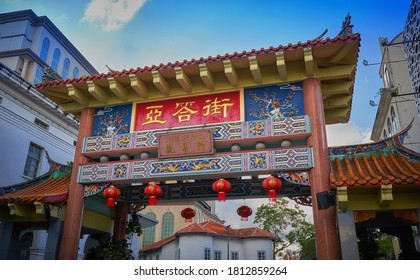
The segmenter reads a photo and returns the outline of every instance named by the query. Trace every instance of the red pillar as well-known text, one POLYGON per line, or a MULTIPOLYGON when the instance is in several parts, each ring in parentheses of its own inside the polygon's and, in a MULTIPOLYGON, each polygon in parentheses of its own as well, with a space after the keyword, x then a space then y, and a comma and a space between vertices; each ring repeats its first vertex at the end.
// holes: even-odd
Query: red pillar
POLYGON ((334 260, 341 259, 340 254, 336 222, 336 216, 334 207, 322 210, 318 210, 318 206, 316 196, 317 192, 330 191, 329 180, 330 166, 327 141, 326 132, 326 127, 322 95, 321 85, 319 80, 315 78, 310 78, 303 81, 303 87, 305 114, 309 115, 312 130, 312 134, 308 139, 308 145, 313 147, 314 168, 309 171, 309 181, 311 188, 315 232, 316 252, 318 260, 334 260))
POLYGON ((93 127, 94 114, 95 110, 94 108, 84 108, 81 113, 80 124, 72 172, 68 197, 61 241, 59 254, 58 258, 62 260, 73 260, 77 259, 77 255, 79 244, 84 206, 84 185, 77 183, 78 170, 80 165, 89 162, 89 159, 81 154, 82 151, 83 139, 91 135, 93 127))
POLYGON ((125 233, 126 225, 126 224, 128 220, 129 207, 129 203, 125 202, 118 202, 115 206, 115 217, 113 235, 116 239, 117 240, 121 240, 125 239, 126 235, 125 233))

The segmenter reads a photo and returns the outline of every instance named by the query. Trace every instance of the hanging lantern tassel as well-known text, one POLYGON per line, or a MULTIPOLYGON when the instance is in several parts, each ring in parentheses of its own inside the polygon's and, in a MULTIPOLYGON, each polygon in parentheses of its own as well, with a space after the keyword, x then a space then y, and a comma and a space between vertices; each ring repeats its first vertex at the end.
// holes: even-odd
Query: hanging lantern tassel
POLYGON ((161 187, 153 183, 151 183, 146 187, 144 191, 145 195, 149 197, 149 200, 148 205, 157 205, 157 197, 163 196, 162 195, 163 192, 161 187))
POLYGON ((107 197, 107 207, 114 207, 115 205, 115 199, 118 199, 121 195, 121 191, 116 187, 112 185, 108 187, 103 191, 103 195, 106 199, 107 197))
POLYGON ((229 192, 231 189, 231 185, 227 180, 223 179, 218 179, 220 180, 215 181, 212 186, 213 190, 218 193, 218 201, 225 201, 226 199, 226 192, 229 192))
POLYGON ((276 190, 281 190, 282 186, 281 180, 275 177, 271 176, 263 180, 262 187, 268 191, 268 195, 269 201, 276 201, 276 190))
POLYGON ((269 190, 268 195, 269 201, 276 201, 276 191, 274 190, 269 190))

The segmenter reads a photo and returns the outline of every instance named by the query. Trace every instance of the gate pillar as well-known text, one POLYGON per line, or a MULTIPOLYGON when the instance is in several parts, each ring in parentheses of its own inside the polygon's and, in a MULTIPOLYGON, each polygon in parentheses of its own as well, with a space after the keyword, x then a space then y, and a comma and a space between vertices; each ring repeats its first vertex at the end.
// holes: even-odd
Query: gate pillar
POLYGON ((335 260, 340 259, 340 255, 336 221, 335 209, 331 207, 327 209, 319 210, 317 201, 316 194, 323 191, 330 191, 329 180, 330 166, 327 141, 326 132, 326 127, 321 86, 320 81, 315 78, 310 78, 303 81, 303 89, 305 113, 309 116, 311 124, 312 133, 308 140, 307 145, 313 147, 314 167, 309 172, 309 183, 311 187, 311 191, 313 210, 315 232, 316 254, 318 260, 335 260))
POLYGON ((81 113, 80 124, 73 165, 65 215, 62 238, 60 244, 59 259, 64 260, 76 260, 78 251, 84 207, 84 185, 77 183, 77 179, 79 167, 82 164, 88 163, 89 159, 82 154, 83 139, 91 135, 93 127, 95 108, 84 108, 81 113))

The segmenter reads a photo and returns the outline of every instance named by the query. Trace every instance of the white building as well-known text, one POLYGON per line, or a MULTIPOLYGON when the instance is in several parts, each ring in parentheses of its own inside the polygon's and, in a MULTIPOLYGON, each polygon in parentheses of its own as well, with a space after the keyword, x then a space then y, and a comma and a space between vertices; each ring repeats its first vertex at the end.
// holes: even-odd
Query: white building
POLYGON ((420 50, 420 0, 411 0, 411 3, 405 26, 403 33, 403 38, 404 42, 407 42, 403 45, 407 57, 408 67, 409 72, 411 77, 412 83, 414 90, 417 109, 417 116, 420 123, 420 58, 419 54, 420 50))
POLYGON ((145 229, 142 236, 140 238, 140 248, 143 248, 168 237, 173 235, 176 232, 183 228, 188 224, 181 215, 182 210, 188 207, 193 209, 196 213, 195 217, 193 217, 193 222, 198 223, 212 220, 218 222, 222 222, 215 214, 215 201, 196 201, 191 203, 185 202, 174 202, 164 204, 158 201, 157 206, 149 206, 140 212, 150 218, 159 220, 159 223, 152 227, 145 229))
POLYGON ((34 84, 41 82, 44 67, 48 66, 58 74, 62 79, 72 78, 88 74, 92 75, 98 73, 97 71, 87 60, 46 16, 42 16, 38 17, 32 10, 24 10, 13 12, 0 14, 0 61, 19 74, 27 81, 34 84))
POLYGON ((193 223, 178 231, 173 235, 140 250, 140 254, 143 259, 150 260, 248 260, 273 260, 273 242, 277 236, 259 228, 252 228, 234 229, 219 223, 212 221, 198 223, 193 223))
POLYGON ((39 17, 31 10, 20 11, 0 14, 0 129, 3 135, 0 140, 0 152, 2 156, 0 162, 0 186, 6 186, 30 180, 48 171, 49 166, 44 155, 47 151, 53 160, 62 163, 73 161, 78 128, 78 123, 70 116, 65 115, 55 104, 36 91, 32 85, 41 81, 44 67, 51 67, 60 76, 64 78, 97 73, 94 68, 46 16, 39 17))
MULTIPOLYGON (((54 161, 65 164, 73 160, 78 130, 78 122, 70 115, 64 114, 53 102, 37 92, 33 85, 41 81, 44 68, 49 67, 54 70, 55 77, 71 78, 88 74, 94 74, 98 73, 94 68, 46 16, 39 17, 31 10, 20 11, 0 14, 0 129, 1 133, 0 142, 0 196, 6 192, 2 187, 9 186, 31 181, 37 177, 48 172, 50 167, 46 156, 46 152, 54 161)), ((48 249, 48 244, 55 246, 50 236, 59 236, 63 222, 59 220, 52 221, 48 230, 38 227, 34 218, 32 229, 18 230, 15 223, 27 219, 16 214, 16 221, 9 219, 5 220, 0 218, 0 234, 3 242, 0 247, 0 259, 7 258, 6 246, 12 246, 11 251, 19 251, 13 258, 34 259, 53 259, 51 252, 55 253, 55 249, 48 249), (44 252, 49 252, 47 257, 44 252)), ((80 242, 84 245, 85 239, 80 242)), ((7 211, 2 213, 7 215, 7 211)))
POLYGON ((411 128, 408 131, 403 141, 404 146, 416 152, 420 152, 420 124, 417 112, 413 86, 409 73, 407 63, 407 59, 402 42, 403 42, 403 33, 401 33, 389 42, 387 38, 379 38, 382 57, 379 73, 381 78, 383 79, 384 87, 379 90, 380 94, 380 100, 372 131, 371 140, 378 141, 391 136, 405 129, 411 124, 411 128))

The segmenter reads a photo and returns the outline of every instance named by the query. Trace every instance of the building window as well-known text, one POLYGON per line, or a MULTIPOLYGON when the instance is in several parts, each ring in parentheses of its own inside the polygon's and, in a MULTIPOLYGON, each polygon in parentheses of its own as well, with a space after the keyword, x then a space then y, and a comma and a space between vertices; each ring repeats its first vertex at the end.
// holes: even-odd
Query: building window
POLYGON ((35 118, 34 123, 40 127, 46 130, 48 130, 49 126, 48 124, 42 121, 37 118, 35 118))
POLYGON ((180 260, 181 259, 180 256, 180 248, 178 248, 175 252, 175 260, 180 260))
POLYGON ((42 81, 43 71, 41 67, 39 66, 38 65, 36 72, 35 78, 34 80, 34 84, 37 84, 41 82, 42 81))
POLYGON ((59 49, 57 47, 54 51, 53 58, 51 65, 51 68, 56 71, 57 71, 59 61, 60 57, 61 54, 59 49))
MULTIPOLYGON (((143 234, 142 247, 145 247, 154 243, 155 237, 155 226, 153 226, 151 227, 146 228, 143 230, 143 234)), ((156 219, 156 215, 152 212, 150 212, 146 214, 146 216, 151 218, 156 219)))
POLYGON ((204 260, 208 260, 212 259, 210 257, 210 248, 204 248, 204 260))
POLYGON ((257 251, 258 256, 258 260, 266 260, 266 251, 257 251))
POLYGON ((238 254, 238 252, 237 251, 233 251, 232 253, 231 251, 231 260, 238 260, 239 259, 238 254))
POLYGON ((222 252, 218 250, 216 251, 215 249, 214 254, 214 259, 217 260, 221 260, 222 253, 220 253, 222 252))
POLYGON ((391 137, 393 135, 391 122, 389 118, 387 118, 387 127, 388 133, 391 137))
POLYGON ((383 137, 384 139, 387 138, 387 133, 385 129, 383 131, 383 137))
POLYGON ((391 88, 392 86, 390 78, 389 72, 385 64, 384 67, 384 84, 386 88, 391 88))
POLYGON ((48 38, 44 38, 41 51, 40 56, 41 59, 45 62, 46 62, 48 54, 50 44, 50 40, 48 38))
MULTIPOLYGON (((40 54, 40 58, 45 62, 46 62, 48 54, 50 44, 50 40, 48 38, 44 38, 40 54)), ((35 77, 34 82, 34 84, 36 84, 42 81, 43 70, 40 64, 37 68, 35 77)))
POLYGON ((397 133, 398 129, 397 119, 394 107, 392 105, 391 108, 391 124, 393 132, 393 134, 397 133))
POLYGON ((79 75, 79 69, 76 67, 74 67, 73 72, 73 78, 77 78, 79 75))
POLYGON ((62 71, 62 75, 61 75, 63 79, 67 79, 68 75, 69 68, 70 64, 70 60, 67 58, 65 58, 62 71))
POLYGON ((159 256, 158 253, 155 257, 156 260, 159 260, 159 256))
POLYGON ((166 212, 163 214, 162 221, 162 228, 161 239, 163 239, 172 235, 173 235, 174 227, 174 215, 170 212, 166 212))
POLYGON ((30 143, 29 149, 25 165, 24 172, 24 176, 26 176, 30 178, 34 178, 37 176, 39 167, 41 162, 42 148, 34 143, 30 143))

